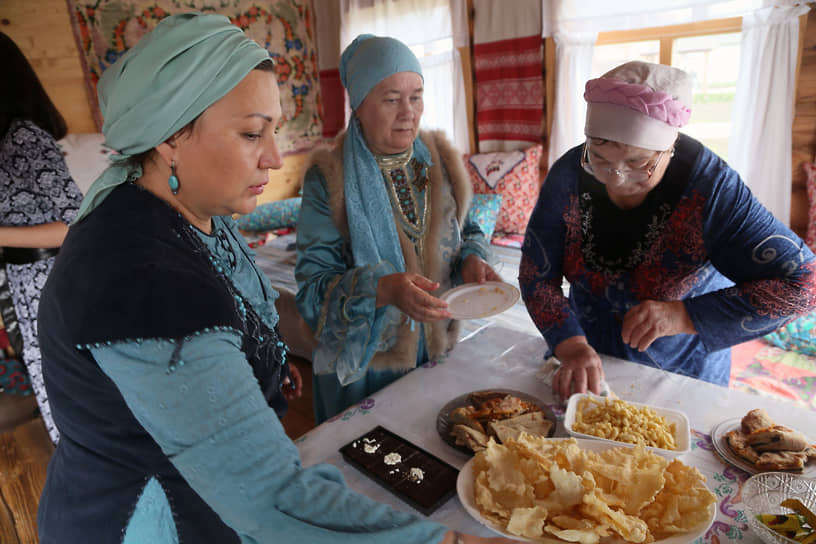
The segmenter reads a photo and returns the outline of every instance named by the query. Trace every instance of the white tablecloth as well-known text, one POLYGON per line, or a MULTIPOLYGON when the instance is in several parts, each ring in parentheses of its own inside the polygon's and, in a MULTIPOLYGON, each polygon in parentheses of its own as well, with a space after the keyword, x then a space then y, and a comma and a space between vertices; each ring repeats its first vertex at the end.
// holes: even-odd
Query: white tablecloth
MULTIPOLYGON (((449 355, 415 370, 339 416, 317 427, 296 441, 304 466, 326 462, 339 467, 352 488, 376 500, 388 503, 403 511, 411 508, 344 461, 338 451, 340 447, 379 424, 459 468, 470 458, 442 441, 436 429, 436 419, 440 409, 451 399, 470 391, 492 388, 514 389, 536 396, 553 409, 560 418, 556 436, 567 436, 560 421, 562 410, 540 376, 545 346, 543 338, 501 327, 488 327, 459 343, 449 355)), ((713 426, 724 420, 742 416, 753 408, 764 407, 775 420, 794 426, 810 437, 816 437, 816 418, 813 413, 787 401, 732 390, 619 359, 604 357, 605 376, 610 387, 620 398, 683 411, 688 416, 692 431, 692 451, 679 459, 696 467, 706 476, 708 486, 719 499, 717 518, 703 540, 708 543, 714 535, 720 541, 761 542, 749 529, 740 503, 739 486, 749 475, 724 463, 712 449, 709 434, 713 426)), ((468 533, 489 536, 496 535, 470 517, 455 496, 432 515, 431 519, 468 533)))

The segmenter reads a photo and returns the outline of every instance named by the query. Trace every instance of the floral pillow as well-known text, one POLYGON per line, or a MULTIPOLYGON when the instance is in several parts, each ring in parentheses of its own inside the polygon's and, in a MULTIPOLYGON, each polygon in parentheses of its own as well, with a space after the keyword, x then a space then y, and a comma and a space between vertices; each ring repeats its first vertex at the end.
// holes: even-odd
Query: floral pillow
POLYGON ((540 186, 539 162, 543 149, 541 145, 535 145, 524 150, 476 154, 465 157, 466 166, 470 175, 475 194, 500 195, 502 199, 495 230, 504 234, 523 234, 525 230, 537 198, 540 186))
POLYGON ((809 355, 816 355, 816 311, 803 315, 797 318, 773 332, 768 334, 763 337, 766 342, 786 350, 798 352, 809 355))
POLYGON ((475 221, 480 227, 486 238, 490 240, 494 231, 499 213, 502 199, 502 195, 488 195, 478 194, 473 196, 468 214, 468 219, 475 221))
POLYGON ((236 221, 239 229, 252 232, 265 231, 291 227, 296 225, 297 220, 301 204, 301 197, 295 197, 287 199, 259 204, 251 213, 239 217, 236 221))

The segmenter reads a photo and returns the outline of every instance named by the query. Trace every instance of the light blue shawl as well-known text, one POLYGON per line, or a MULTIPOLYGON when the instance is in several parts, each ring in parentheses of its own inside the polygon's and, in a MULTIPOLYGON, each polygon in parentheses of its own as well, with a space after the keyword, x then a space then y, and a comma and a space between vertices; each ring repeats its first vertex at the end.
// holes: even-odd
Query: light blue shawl
MULTIPOLYGON (((345 202, 355 267, 386 261, 392 263, 397 272, 405 272, 405 265, 389 199, 382 175, 374 157, 365 141, 359 121, 355 114, 350 121, 343 149, 343 163, 345 202)), ((355 111, 368 94, 380 81, 395 73, 409 71, 422 75, 419 61, 406 45, 396 39, 365 34, 357 37, 342 53, 339 70, 341 81, 349 93, 350 105, 355 111)), ((431 165, 430 152, 418 136, 413 143, 413 157, 427 166, 431 165)))
POLYGON ((268 52, 248 37, 225 16, 212 14, 186 13, 165 18, 122 57, 105 70, 98 84, 99 105, 104 119, 103 131, 106 145, 119 153, 111 156, 111 164, 96 180, 83 200, 75 222, 79 221, 94 210, 117 185, 139 178, 142 174, 141 166, 130 161, 131 157, 156 147, 192 121, 241 82, 250 71, 263 61, 270 58, 268 52))

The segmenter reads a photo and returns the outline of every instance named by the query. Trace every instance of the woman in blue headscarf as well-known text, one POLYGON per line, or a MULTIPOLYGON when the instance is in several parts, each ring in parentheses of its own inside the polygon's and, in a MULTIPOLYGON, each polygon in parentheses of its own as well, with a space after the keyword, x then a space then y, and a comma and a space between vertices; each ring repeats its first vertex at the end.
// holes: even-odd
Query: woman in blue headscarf
POLYGON ((340 79, 347 90, 353 112, 347 131, 339 136, 334 149, 315 152, 304 181, 302 206, 298 223, 297 300, 299 310, 316 334, 317 345, 313 353, 315 415, 318 421, 325 420, 376 391, 422 363, 451 349, 458 339, 459 323, 452 321, 445 302, 436 297, 456 284, 501 279, 487 263, 490 248, 477 223, 466 219, 472 189, 460 154, 440 132, 418 131, 423 108, 423 79, 419 61, 406 45, 392 38, 360 35, 344 50, 340 61, 340 79))
POLYGON ((286 363, 286 349, 277 332, 276 293, 258 268, 229 215, 250 212, 266 181, 268 169, 282 166, 273 133, 282 113, 273 65, 266 51, 219 15, 187 14, 168 17, 103 74, 98 87, 107 143, 120 153, 90 189, 70 230, 42 295, 39 320, 45 382, 61 438, 50 463, 37 517, 40 543, 168 543, 309 542, 427 543, 480 542, 410 514, 398 512, 350 491, 335 467, 320 465, 305 470, 278 419, 288 399, 299 394, 300 378, 286 363))

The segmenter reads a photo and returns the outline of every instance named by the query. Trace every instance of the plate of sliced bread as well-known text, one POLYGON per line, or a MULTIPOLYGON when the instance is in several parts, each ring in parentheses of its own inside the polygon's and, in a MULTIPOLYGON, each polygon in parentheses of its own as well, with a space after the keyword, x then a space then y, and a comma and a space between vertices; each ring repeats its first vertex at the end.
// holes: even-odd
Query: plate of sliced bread
POLYGON ((500 443, 508 439, 518 437, 521 432, 548 437, 552 436, 556 427, 556 418, 550 409, 540 400, 524 392, 505 389, 490 389, 470 392, 454 398, 441 409, 437 418, 437 430, 444 441, 453 447, 467 454, 472 454, 485 448, 490 438, 500 443))
POLYGON ((780 424, 770 417, 764 409, 760 408, 750 411, 741 418, 737 417, 723 421, 712 429, 711 437, 714 448, 725 461, 752 474, 770 471, 781 471, 797 473, 809 476, 816 475, 816 448, 808 437, 793 428, 780 424))

